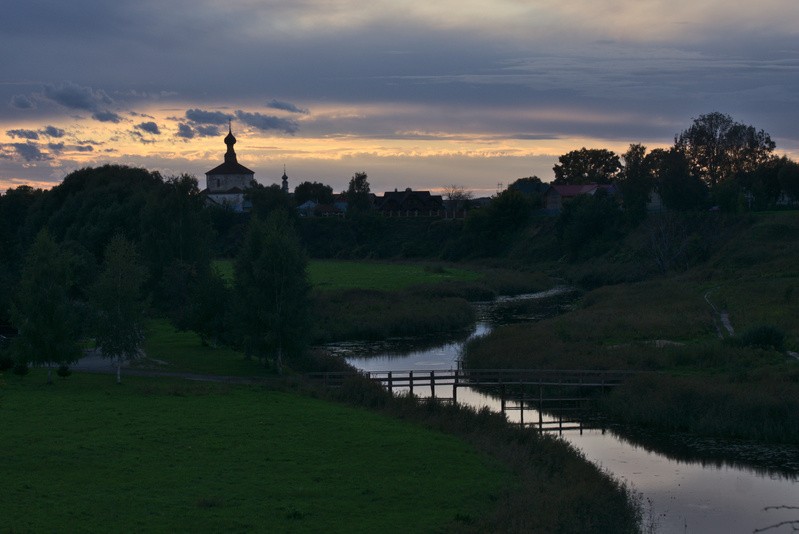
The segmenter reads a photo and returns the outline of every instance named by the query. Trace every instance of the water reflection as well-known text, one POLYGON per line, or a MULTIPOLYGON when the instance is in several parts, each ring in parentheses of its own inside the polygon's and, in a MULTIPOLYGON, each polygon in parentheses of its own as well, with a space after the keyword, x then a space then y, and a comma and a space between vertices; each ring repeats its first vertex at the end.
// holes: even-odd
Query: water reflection
MULTIPOLYGON (((765 508, 782 505, 799 505, 799 448, 792 446, 775 446, 728 440, 718 440, 683 434, 665 434, 621 427, 591 420, 582 431, 563 431, 562 437, 598 466, 632 485, 650 506, 647 523, 659 532, 749 532, 783 521, 796 520, 798 510, 765 508)), ((335 344, 327 347, 345 357, 351 365, 366 371, 447 370, 457 368, 464 344, 469 338, 487 334, 494 326, 539 320, 554 316, 575 305, 580 295, 564 287, 553 291, 477 304, 479 321, 473 330, 451 336, 419 340, 396 339, 379 342, 335 344)), ((487 408, 500 412, 500 400, 495 396, 470 388, 457 388, 458 402, 478 409, 487 408)), ((452 386, 429 387, 415 386, 413 395, 452 398, 452 386)), ((537 422, 540 415, 534 410, 505 412, 510 423, 537 422)), ((541 420, 556 420, 551 414, 541 414, 541 420)), ((784 530, 774 529, 769 532, 791 532, 789 524, 784 530)), ((400 394, 408 394, 408 388, 394 390, 400 394)))

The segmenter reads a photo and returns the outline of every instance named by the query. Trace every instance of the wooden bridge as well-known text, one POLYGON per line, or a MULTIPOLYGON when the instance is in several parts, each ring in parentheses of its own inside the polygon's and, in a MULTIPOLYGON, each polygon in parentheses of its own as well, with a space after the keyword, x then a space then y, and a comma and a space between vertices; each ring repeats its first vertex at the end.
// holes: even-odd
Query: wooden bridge
POLYGON ((458 402, 458 389, 465 387, 487 390, 499 396, 501 413, 518 411, 521 424, 536 427, 541 430, 566 430, 584 427, 575 416, 585 412, 589 403, 598 396, 615 387, 637 372, 630 371, 520 369, 492 369, 486 370, 452 369, 424 371, 415 370, 403 371, 342 372, 314 373, 307 375, 310 379, 321 382, 328 387, 339 387, 349 378, 358 375, 380 384, 391 392, 406 391, 411 395, 428 393, 434 399, 442 390, 447 391, 451 388, 451 396, 442 397, 458 402), (536 410, 538 414, 537 421, 524 421, 524 410, 536 410), (557 419, 544 418, 544 413, 553 414, 557 419))

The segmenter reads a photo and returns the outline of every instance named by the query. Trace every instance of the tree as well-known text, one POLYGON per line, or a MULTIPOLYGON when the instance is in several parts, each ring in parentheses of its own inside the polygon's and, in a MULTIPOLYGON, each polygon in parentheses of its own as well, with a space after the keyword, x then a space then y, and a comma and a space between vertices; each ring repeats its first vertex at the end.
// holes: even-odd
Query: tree
POLYGON ((296 356, 301 352, 307 339, 309 286, 306 273, 307 261, 287 214, 279 211, 272 214, 265 223, 255 216, 251 221, 247 235, 235 264, 235 287, 239 307, 238 322, 242 344, 247 354, 257 356, 260 360, 274 359, 278 372, 282 372, 284 356, 296 356))
POLYGON ((653 165, 655 165, 655 169, 657 184, 663 203, 667 208, 679 211, 697 210, 705 206, 707 195, 707 188, 702 180, 693 174, 685 154, 677 148, 673 148, 667 151, 660 149, 652 152, 653 165))
POLYGON ((95 314, 93 329, 96 344, 104 358, 115 360, 117 365, 117 383, 121 383, 121 368, 123 363, 138 358, 144 337, 144 317, 145 305, 142 293, 142 287, 146 278, 146 271, 139 261, 138 255, 132 242, 117 234, 110 242, 106 248, 103 268, 91 290, 91 301, 95 314))
POLYGON ((294 201, 295 205, 299 206, 310 200, 320 204, 328 205, 333 203, 333 190, 331 186, 316 182, 311 182, 305 181, 296 186, 294 192, 294 201))
POLYGON ((576 185, 593 183, 600 184, 609 184, 617 178, 621 169, 619 158, 614 152, 604 149, 582 149, 571 151, 559 157, 559 163, 553 167, 555 175, 554 184, 572 184, 576 185))
POLYGON ((778 180, 783 191, 788 195, 792 197, 795 201, 799 200, 799 163, 789 160, 788 159, 780 169, 778 175, 778 180))
POLYGON ((276 211, 283 211, 292 216, 295 214, 290 197, 279 185, 275 184, 268 186, 253 182, 252 187, 246 191, 245 196, 252 204, 252 209, 251 213, 265 220, 272 213, 276 211))
POLYGON ((691 172, 711 188, 739 173, 752 172, 769 158, 776 145, 768 134, 751 126, 736 122, 728 115, 716 111, 696 118, 691 126, 675 137, 675 147, 685 154, 691 172))
POLYGON ((462 212, 468 208, 469 204, 473 197, 473 192, 465 190, 463 186, 455 184, 452 184, 444 187, 444 197, 447 202, 447 210, 449 214, 454 216, 457 213, 462 212))
POLYGON ((353 214, 362 213, 367 211, 371 208, 370 193, 370 186, 365 172, 357 172, 350 180, 347 192, 347 196, 348 206, 347 210, 348 214, 353 214))
POLYGON ((14 348, 22 361, 46 364, 48 368, 47 383, 52 383, 52 366, 68 364, 78 360, 81 354, 78 338, 79 325, 75 306, 69 297, 70 275, 64 254, 46 230, 41 230, 28 252, 11 306, 11 318, 19 333, 14 342, 14 348))
POLYGON ((646 154, 646 147, 640 144, 631 144, 628 149, 622 156, 624 164, 618 178, 618 182, 624 204, 625 211, 629 219, 634 222, 638 222, 646 216, 647 204, 654 186, 653 173, 653 160, 646 154))

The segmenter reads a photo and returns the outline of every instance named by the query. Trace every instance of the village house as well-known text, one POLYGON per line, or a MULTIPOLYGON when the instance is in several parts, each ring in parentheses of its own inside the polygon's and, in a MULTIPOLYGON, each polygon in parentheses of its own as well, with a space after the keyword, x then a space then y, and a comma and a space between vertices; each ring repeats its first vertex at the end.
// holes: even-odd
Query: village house
POLYGON ((377 197, 374 204, 375 210, 385 216, 390 217, 445 216, 445 210, 443 200, 441 195, 433 195, 428 191, 415 191, 408 188, 403 191, 386 192, 382 197, 377 197))

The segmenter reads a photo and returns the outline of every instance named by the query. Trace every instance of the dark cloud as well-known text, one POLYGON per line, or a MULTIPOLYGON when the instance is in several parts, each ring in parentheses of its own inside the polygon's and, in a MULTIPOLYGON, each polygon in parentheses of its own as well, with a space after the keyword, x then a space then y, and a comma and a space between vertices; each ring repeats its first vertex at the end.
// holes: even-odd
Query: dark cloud
POLYGON ((123 118, 119 115, 110 111, 101 111, 93 113, 92 118, 98 121, 103 122, 119 123, 123 118))
POLYGON ((204 126, 200 125, 195 127, 196 133, 202 137, 215 137, 220 135, 219 129, 217 126, 211 125, 204 126))
POLYGON ((35 109, 36 105, 35 101, 30 98, 26 95, 18 94, 11 97, 10 105, 15 108, 20 109, 35 109))
POLYGON ((16 152, 19 156, 27 162, 44 161, 51 159, 47 154, 44 154, 36 144, 28 142, 29 143, 11 143, 10 145, 16 152))
POLYGON ((300 108, 293 104, 289 102, 279 101, 274 99, 267 103, 267 107, 274 109, 282 110, 294 113, 303 114, 309 114, 309 110, 307 109, 300 108))
POLYGON ((13 129, 6 132, 10 137, 15 138, 19 138, 33 140, 39 140, 39 135, 36 131, 23 129, 13 129))
POLYGON ((178 131, 176 136, 186 139, 191 139, 195 137, 195 133, 191 126, 185 123, 180 123, 178 126, 178 131))
POLYGON ((43 133, 48 136, 52 138, 60 138, 64 136, 66 132, 62 129, 51 126, 46 126, 43 133))
POLYGON ((54 154, 59 155, 64 149, 65 144, 62 142, 58 143, 49 143, 48 146, 49 150, 54 154))
POLYGON ((238 119, 246 124, 261 130, 266 131, 275 130, 290 134, 295 134, 299 128, 299 124, 295 121, 274 116, 264 115, 260 113, 249 113, 238 109, 235 114, 238 119))
POLYGON ((74 145, 76 146, 72 146, 69 148, 78 152, 92 152, 94 151, 94 147, 90 145, 74 145))
POLYGON ((156 135, 160 135, 161 131, 156 123, 152 121, 146 121, 148 122, 143 122, 135 126, 138 129, 151 134, 156 135))
POLYGON ((229 121, 232 117, 231 115, 221 112, 215 111, 206 111, 199 109, 190 109, 186 111, 186 118, 193 123, 198 124, 223 125, 229 121))
POLYGON ((105 105, 109 105, 113 103, 112 99, 102 90, 95 91, 90 87, 81 86, 71 82, 65 82, 59 86, 49 85, 44 86, 43 95, 45 98, 70 109, 90 111, 97 111, 100 106, 105 105))

